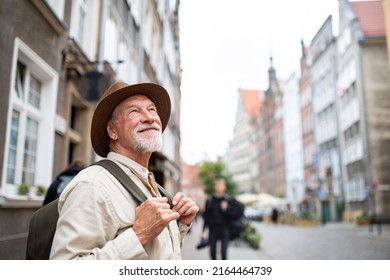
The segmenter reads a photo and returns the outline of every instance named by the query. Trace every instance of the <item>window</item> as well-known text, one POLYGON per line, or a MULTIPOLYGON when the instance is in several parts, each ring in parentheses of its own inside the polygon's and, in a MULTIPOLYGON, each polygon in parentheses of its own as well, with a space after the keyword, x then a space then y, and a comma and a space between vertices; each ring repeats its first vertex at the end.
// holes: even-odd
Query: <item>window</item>
POLYGON ((14 97, 19 106, 13 109, 12 114, 10 130, 10 136, 8 154, 9 154, 7 168, 7 183, 15 183, 16 176, 15 178, 17 159, 17 152, 21 146, 23 152, 21 182, 29 184, 34 184, 34 176, 35 172, 38 136, 40 113, 37 114, 35 109, 39 109, 41 101, 41 82, 30 73, 28 68, 21 62, 19 60, 17 64, 14 97), (19 144, 18 139, 23 139, 23 145, 19 144))
MULTIPOLYGON (((92 61, 96 59, 96 43, 99 39, 98 37, 100 25, 99 23, 100 19, 100 8, 106 9, 106 6, 102 7, 100 6, 102 5, 101 1, 87 0, 72 0, 72 6, 70 24, 70 37, 75 40, 80 47, 88 58, 92 61)), ((102 44, 110 38, 100 38, 100 40, 103 40, 102 44)), ((101 47, 99 44, 99 48, 101 47)))
POLYGON ((38 109, 40 108, 40 104, 41 88, 41 82, 38 80, 32 75, 31 74, 29 91, 28 98, 28 103, 38 109))
POLYGON ((79 24, 78 29, 77 38, 83 45, 84 41, 85 23, 86 16, 85 9, 83 6, 82 6, 80 6, 79 9, 79 24))
POLYGON ((47 3, 60 20, 63 20, 64 10, 65 4, 65 0, 46 0, 47 3))
POLYGON ((17 146, 18 138, 19 124, 20 116, 19 112, 18 112, 14 110, 12 113, 11 123, 10 128, 10 132, 9 151, 8 155, 7 174, 7 183, 14 183, 15 181, 16 159, 17 146))
POLYGON ((115 62, 111 65, 114 69, 116 69, 118 74, 118 78, 121 80, 127 81, 129 80, 129 76, 131 75, 135 75, 135 73, 133 74, 131 71, 130 67, 130 63, 125 63, 119 64, 120 59, 121 60, 125 61, 129 61, 129 58, 130 50, 126 41, 125 42, 125 38, 121 38, 118 48, 118 57, 114 58, 117 59, 111 62, 115 62))
POLYGON ((85 1, 86 0, 74 0, 73 3, 72 23, 71 28, 71 36, 75 38, 79 43, 83 47, 85 42, 86 15, 86 11, 87 7, 85 1))
POLYGON ((346 143, 344 151, 344 164, 346 165, 351 163, 362 159, 364 155, 363 147, 363 143, 361 137, 355 137, 355 138, 347 143, 346 143))
POLYGON ((118 48, 119 44, 119 40, 118 35, 119 37, 118 25, 115 18, 112 13, 111 13, 108 19, 106 20, 105 25, 105 33, 106 39, 104 43, 104 60, 111 62, 115 61, 117 58, 118 48))
POLYGON ((37 140, 38 130, 38 122, 30 118, 27 118, 24 148, 23 172, 22 173, 22 182, 24 182, 31 185, 34 184, 34 178, 37 154, 37 146, 38 138, 37 140))
POLYGON ((8 109, 8 120, 5 131, 6 133, 6 144, 4 161, 5 171, 5 175, 1 186, 5 186, 2 192, 6 196, 13 196, 17 194, 16 189, 19 184, 24 183, 31 185, 43 184, 48 186, 51 181, 51 173, 53 162, 55 121, 54 123, 55 115, 58 74, 26 45, 21 40, 15 39, 15 55, 12 70, 13 83, 9 93, 10 97, 10 101, 8 109))
POLYGON ((349 202, 356 201, 360 201, 364 200, 367 196, 367 190, 366 190, 364 177, 361 175, 359 175, 353 178, 352 178, 345 183, 346 189, 346 201, 349 202))

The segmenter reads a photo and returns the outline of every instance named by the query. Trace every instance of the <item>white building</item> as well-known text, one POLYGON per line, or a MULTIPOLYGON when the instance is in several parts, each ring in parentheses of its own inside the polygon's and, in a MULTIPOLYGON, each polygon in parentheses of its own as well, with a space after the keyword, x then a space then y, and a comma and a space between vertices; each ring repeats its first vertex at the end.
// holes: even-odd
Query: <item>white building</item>
POLYGON ((336 212, 335 198, 341 200, 343 195, 342 188, 342 177, 340 163, 340 153, 338 123, 337 84, 337 58, 336 41, 333 33, 332 24, 332 17, 329 16, 317 33, 311 42, 312 62, 310 69, 310 78, 312 90, 313 105, 315 120, 315 135, 318 159, 319 163, 317 173, 320 186, 318 194, 322 204, 322 215, 321 219, 324 221, 334 221, 336 218, 336 212))
POLYGON ((295 72, 293 73, 285 83, 285 90, 283 98, 283 126, 285 157, 285 169, 286 191, 286 201, 291 205, 291 209, 293 212, 298 211, 298 205, 303 199, 305 192, 304 175, 303 152, 302 130, 300 108, 299 80, 295 72))
POLYGON ((254 192, 260 189, 258 177, 259 168, 258 163, 258 150, 256 144, 256 139, 258 132, 258 124, 261 104, 260 97, 260 92, 257 90, 250 90, 240 89, 239 92, 237 110, 232 141, 229 143, 228 154, 229 159, 226 163, 229 171, 233 176, 233 180, 238 184, 238 193, 249 192, 254 192))

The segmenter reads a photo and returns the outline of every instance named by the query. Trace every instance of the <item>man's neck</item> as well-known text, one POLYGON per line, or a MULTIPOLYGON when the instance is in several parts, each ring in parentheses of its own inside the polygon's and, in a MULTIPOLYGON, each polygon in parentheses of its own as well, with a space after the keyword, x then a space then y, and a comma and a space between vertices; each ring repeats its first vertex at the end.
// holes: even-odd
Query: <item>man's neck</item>
POLYGON ((138 153, 126 150, 115 151, 114 149, 111 151, 122 155, 136 162, 142 166, 148 169, 149 161, 152 153, 148 152, 142 153, 138 153))

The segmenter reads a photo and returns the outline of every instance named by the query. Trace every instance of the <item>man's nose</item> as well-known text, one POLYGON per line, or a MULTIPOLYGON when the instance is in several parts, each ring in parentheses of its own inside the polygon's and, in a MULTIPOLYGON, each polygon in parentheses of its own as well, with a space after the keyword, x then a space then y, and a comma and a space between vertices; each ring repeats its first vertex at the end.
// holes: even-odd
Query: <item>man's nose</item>
POLYGON ((154 114, 152 113, 148 110, 143 110, 142 113, 142 120, 148 122, 154 122, 156 120, 157 114, 154 114))

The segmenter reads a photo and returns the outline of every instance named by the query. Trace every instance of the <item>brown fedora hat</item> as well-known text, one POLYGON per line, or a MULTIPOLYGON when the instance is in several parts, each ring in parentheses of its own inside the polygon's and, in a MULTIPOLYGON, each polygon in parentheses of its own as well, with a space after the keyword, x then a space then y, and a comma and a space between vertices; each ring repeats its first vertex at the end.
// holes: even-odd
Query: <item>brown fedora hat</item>
POLYGON ((109 151, 109 139, 106 130, 107 124, 112 113, 116 106, 128 97, 136 95, 145 95, 156 105, 158 113, 162 123, 162 131, 164 131, 168 123, 171 109, 171 104, 169 94, 164 88, 157 84, 151 83, 143 83, 131 85, 120 81, 111 85, 104 93, 100 99, 93 116, 91 127, 91 140, 93 148, 98 155, 102 157, 106 157, 109 151))

